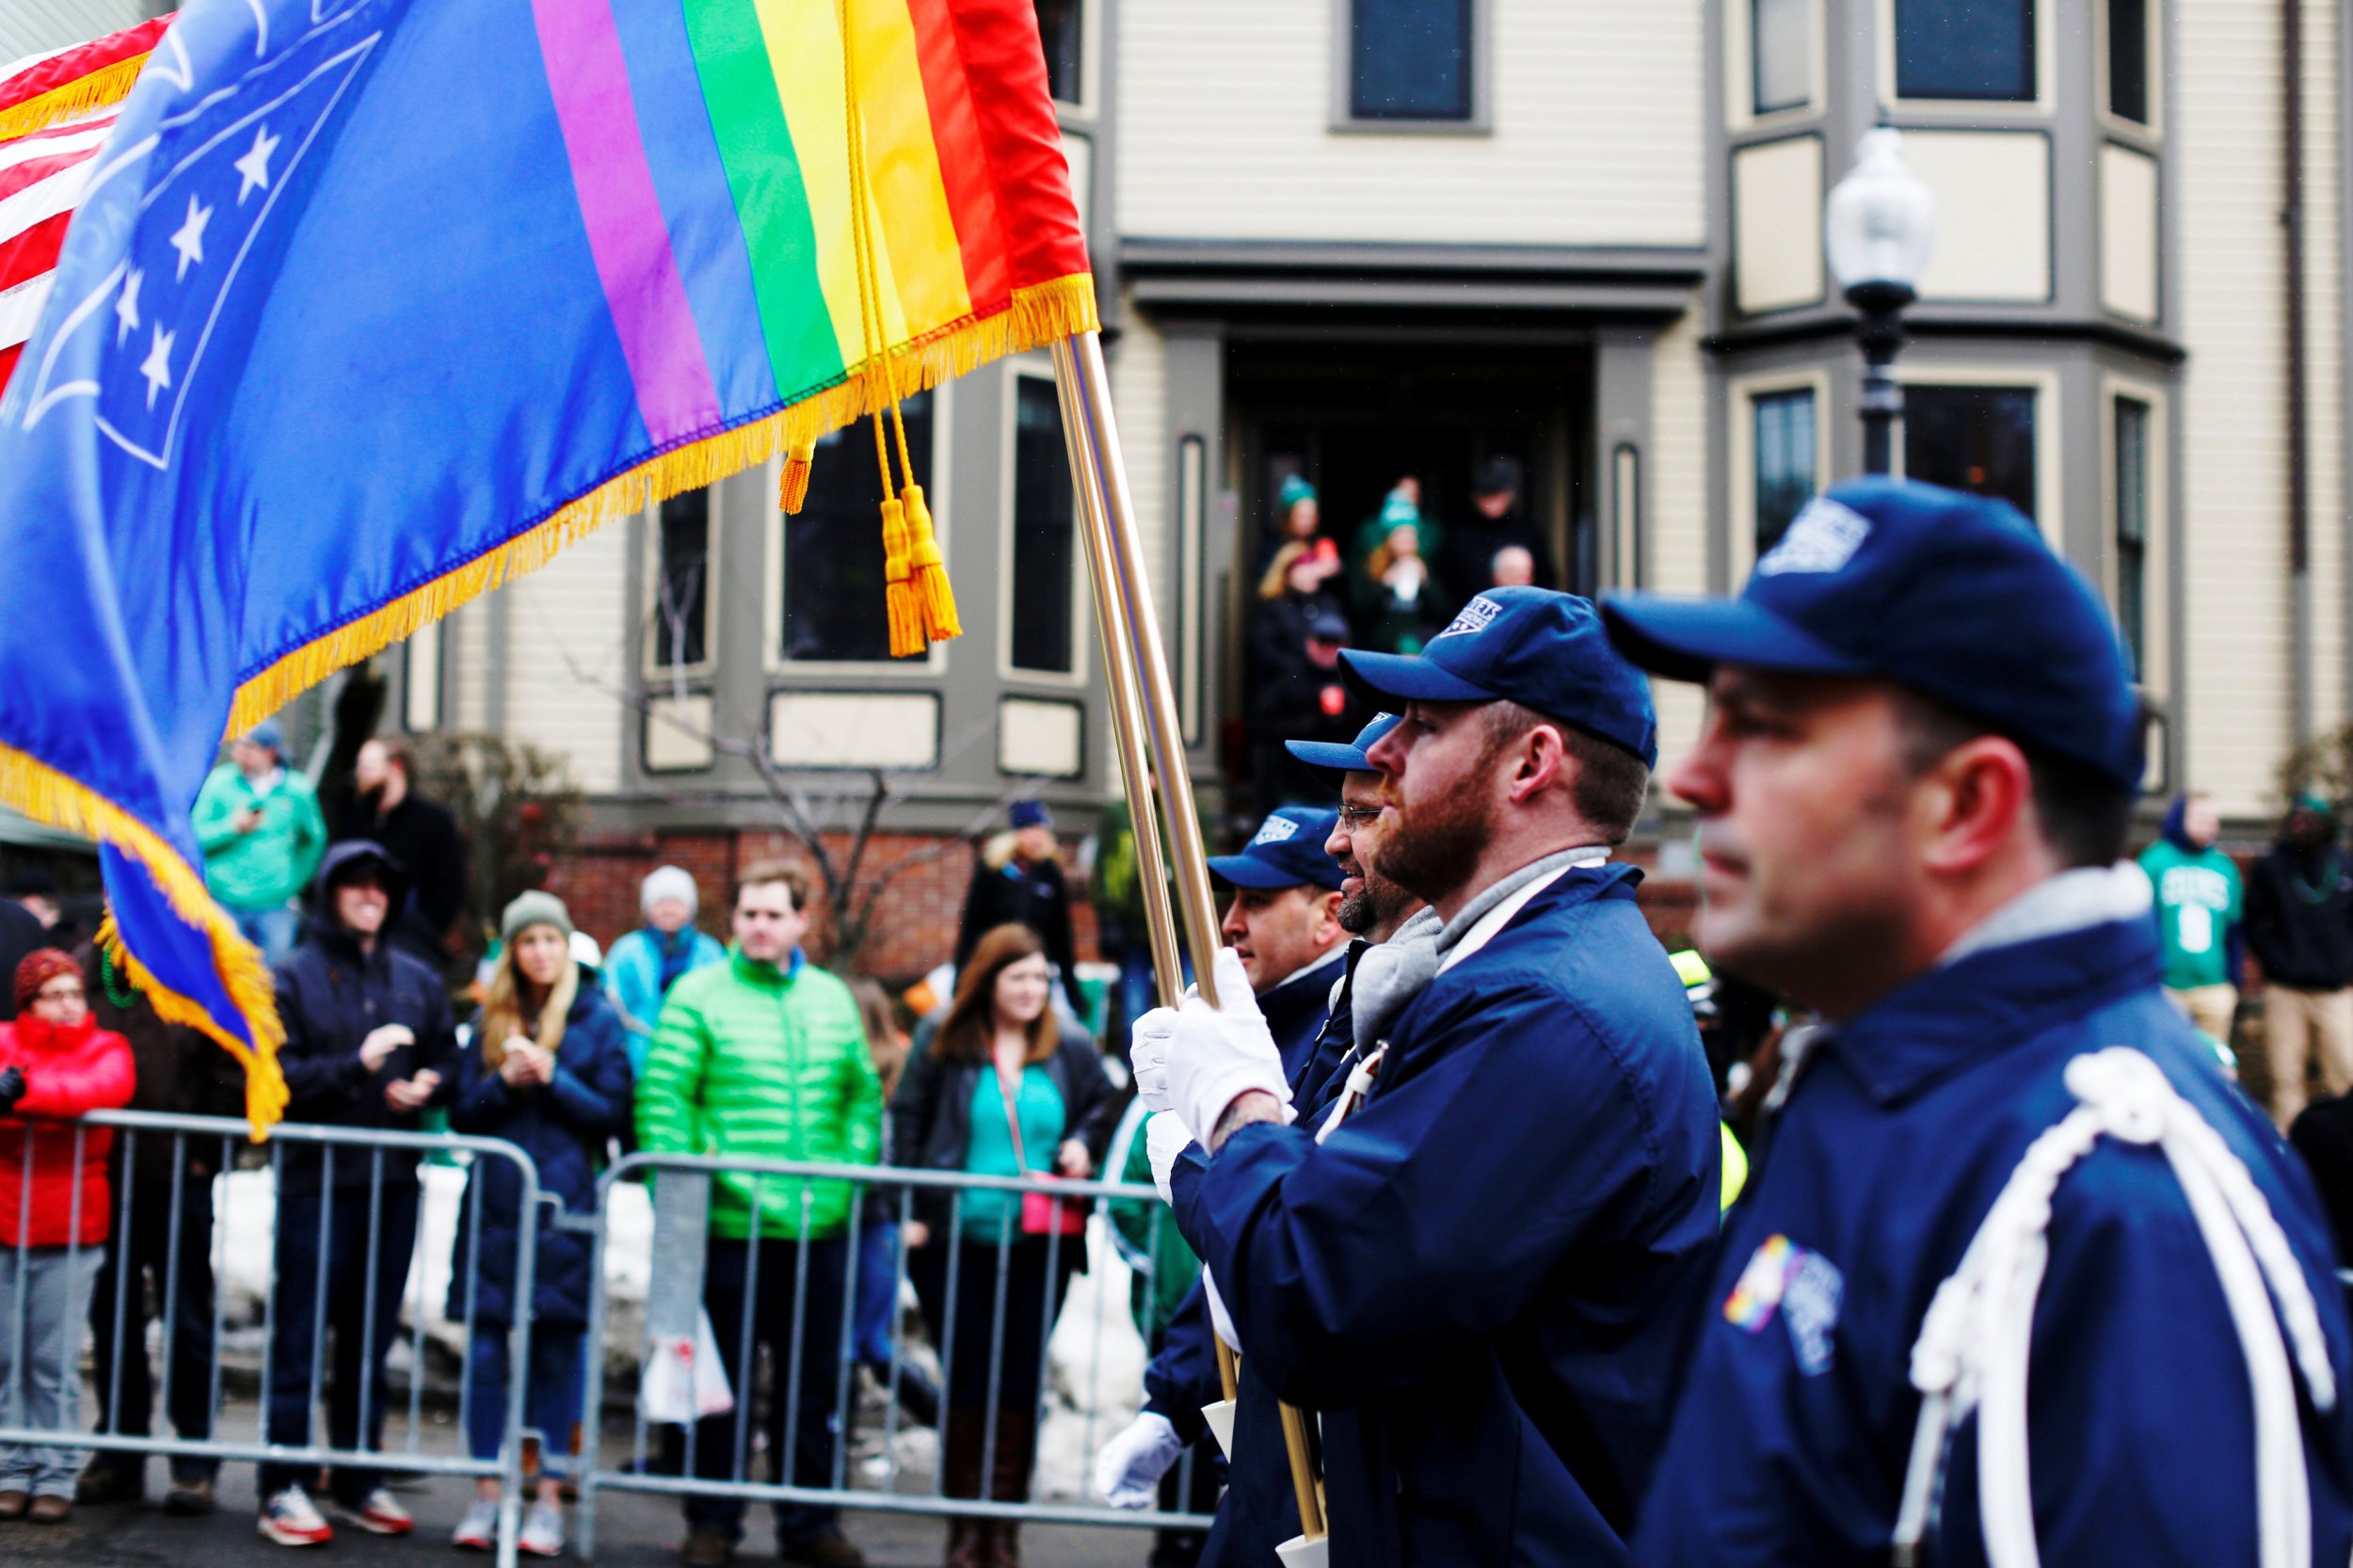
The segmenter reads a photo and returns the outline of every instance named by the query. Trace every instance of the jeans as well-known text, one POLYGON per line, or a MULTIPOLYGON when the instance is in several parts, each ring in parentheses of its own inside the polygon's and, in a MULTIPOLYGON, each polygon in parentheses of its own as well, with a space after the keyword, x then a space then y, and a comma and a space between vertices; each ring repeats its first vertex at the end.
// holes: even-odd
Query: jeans
MULTIPOLYGON (((327 1445, 341 1451, 379 1449, 388 1396, 384 1363, 397 1327, 416 1235, 419 1191, 413 1172, 388 1170, 381 1187, 377 1232, 371 1249, 368 1228, 370 1192, 364 1184, 324 1192, 313 1187, 281 1191, 279 1203, 268 1372, 266 1441, 272 1445, 309 1446, 315 1400, 314 1361, 328 1372, 327 1445), (322 1333, 332 1337, 331 1357, 319 1341, 322 1333), (368 1288, 373 1257, 374 1295, 368 1288)), ((376 1469, 337 1465, 332 1494, 344 1503, 358 1503, 381 1481, 376 1469)), ((264 1464, 260 1470, 260 1491, 264 1498, 316 1473, 316 1464, 264 1464)))
MULTIPOLYGON (((847 1241, 837 1237, 801 1242, 780 1239, 751 1242, 714 1238, 708 1243, 704 1299, 737 1409, 695 1423, 693 1474, 710 1480, 747 1480, 750 1462, 752 1368, 760 1345, 768 1346, 774 1375, 766 1426, 771 1478, 809 1488, 831 1488, 836 1436, 834 1408, 840 1376, 847 1241), (794 1296, 804 1256, 806 1259, 806 1298, 795 1354, 794 1296), (745 1357, 747 1321, 752 1357, 745 1357)), ((839 1510, 826 1506, 781 1502, 775 1505, 776 1544, 786 1550, 838 1529, 839 1510)), ((742 1539, 745 1499, 689 1494, 682 1504, 687 1526, 742 1539)))
MULTIPOLYGON (((540 1474, 558 1478, 568 1472, 573 1428, 582 1419, 584 1329, 533 1325, 525 1384, 525 1429, 538 1432, 540 1474)), ((472 1456, 480 1461, 498 1457, 504 1433, 511 1362, 508 1325, 480 1323, 471 1338, 466 1368, 469 1388, 467 1434, 472 1456)))
POLYGON ((228 911, 239 934, 260 949, 265 964, 274 968, 291 953, 300 932, 300 913, 291 906, 282 905, 271 908, 243 909, 231 907, 228 911))
MULTIPOLYGON (((213 1177, 187 1172, 181 1177, 176 1217, 169 1184, 131 1189, 127 1224, 100 1269, 88 1313, 95 1346, 93 1384, 101 1432, 144 1436, 151 1434, 156 1381, 146 1351, 151 1285, 164 1316, 168 1414, 176 1435, 186 1441, 210 1437, 214 1367, 213 1177), (117 1330, 118 1300, 123 1311, 117 1330)), ((176 1455, 169 1464, 173 1478, 183 1480, 211 1477, 219 1469, 217 1460, 176 1455)), ((111 1450, 93 1463, 135 1472, 144 1470, 145 1455, 111 1450)), ((118 1158, 116 1180, 124 1175, 118 1158)))
MULTIPOLYGON (((102 1260, 104 1246, 16 1248, 0 1246, 0 1423, 78 1434, 81 1429, 77 1360, 90 1291, 102 1260)), ((75 1448, 19 1445, 0 1447, 0 1489, 70 1497, 73 1495, 81 1452, 75 1448)))
POLYGON ((859 1236, 852 1344, 853 1359, 881 1373, 891 1362, 891 1325, 898 1303, 897 1256, 900 1228, 896 1221, 866 1220, 859 1236))

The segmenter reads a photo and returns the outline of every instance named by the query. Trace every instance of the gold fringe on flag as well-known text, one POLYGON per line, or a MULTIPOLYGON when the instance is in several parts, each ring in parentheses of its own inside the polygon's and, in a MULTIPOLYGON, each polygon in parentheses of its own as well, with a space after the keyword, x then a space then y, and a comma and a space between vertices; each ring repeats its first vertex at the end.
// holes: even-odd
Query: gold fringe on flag
POLYGON ((111 105, 127 96, 150 56, 143 54, 113 62, 50 91, 0 110, 0 142, 35 132, 86 112, 111 105))
POLYGON ((0 744, 0 801, 37 821, 106 842, 141 863, 178 916, 204 931, 211 943, 216 979, 253 1033, 252 1046, 226 1032, 204 1007, 162 984, 135 956, 124 952, 109 919, 101 935, 110 952, 146 995, 159 1019, 200 1031, 232 1054, 247 1073, 247 1116, 257 1142, 282 1115, 289 1096, 276 1055, 284 1034, 276 1011, 272 980, 258 950, 241 936, 209 894, 200 872, 147 825, 105 797, 23 752, 0 744))
POLYGON ((328 675, 380 651, 483 594, 546 564, 564 548, 615 519, 631 516, 677 494, 712 484, 888 406, 890 396, 910 396, 1006 354, 1024 351, 1099 326, 1092 275, 1076 274, 1016 292, 1011 307, 983 319, 952 324, 832 386, 763 418, 651 457, 558 509, 540 522, 445 574, 283 655, 239 685, 225 735, 241 735, 328 675))
POLYGON ((962 635, 953 595, 920 485, 910 483, 904 488, 903 496, 909 539, 913 592, 925 637, 935 642, 962 635))
POLYGON ((789 451, 782 471, 779 497, 780 509, 787 515, 797 515, 806 504, 813 466, 814 441, 793 444, 789 451))
POLYGON ((902 503, 895 498, 883 501, 881 509, 886 555, 886 600, 890 656, 897 658, 920 655, 925 651, 924 634, 912 584, 909 532, 902 503))

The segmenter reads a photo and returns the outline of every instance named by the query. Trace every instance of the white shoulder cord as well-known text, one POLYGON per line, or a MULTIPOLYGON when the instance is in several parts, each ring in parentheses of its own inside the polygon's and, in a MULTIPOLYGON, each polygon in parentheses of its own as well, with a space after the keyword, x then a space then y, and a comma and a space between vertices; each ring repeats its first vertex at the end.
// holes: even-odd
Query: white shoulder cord
POLYGON ((1369 1093, 1388 1046, 1386 1040, 1376 1043, 1375 1048, 1353 1065, 1341 1094, 1335 1102, 1326 1119, 1315 1135, 1315 1142, 1320 1144, 1325 1142, 1338 1127, 1364 1100, 1369 1093))
POLYGON ((2316 1408, 2328 1412, 2336 1401, 2335 1383, 2313 1297, 2294 1253, 2244 1164, 2144 1053, 2121 1047, 2077 1057, 2065 1069, 2065 1083, 2083 1104, 2035 1141, 1992 1207, 1955 1273, 1939 1287, 1911 1356, 1911 1381, 1924 1395, 1893 1543, 1897 1568, 1914 1568, 1938 1508, 1951 1435, 1977 1406, 1981 1525, 1990 1568, 2038 1568, 2027 1452, 2027 1372, 2034 1308, 2047 1260, 2052 1197, 2060 1179, 2103 1136, 2163 1149, 2185 1192, 2218 1275, 2249 1371, 2254 1418, 2261 1568, 2308 1568, 2311 1559, 2310 1499, 2287 1338, 2316 1408))

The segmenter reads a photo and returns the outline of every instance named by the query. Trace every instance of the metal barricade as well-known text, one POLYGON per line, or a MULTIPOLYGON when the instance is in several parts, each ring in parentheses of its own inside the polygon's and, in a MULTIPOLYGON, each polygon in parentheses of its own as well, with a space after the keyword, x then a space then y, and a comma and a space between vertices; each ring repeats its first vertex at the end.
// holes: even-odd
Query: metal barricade
MULTIPOLYGON (((504 1161, 515 1167, 521 1216, 538 1215, 542 1201, 536 1166, 520 1149, 497 1139, 280 1124, 260 1149, 270 1176, 267 1281, 262 1296, 258 1409, 242 1432, 225 1431, 223 1391, 231 1237, 261 1199, 230 1178, 250 1136, 240 1120, 119 1111, 67 1121, 18 1120, 0 1133, 20 1142, 14 1245, 0 1246, 0 1457, 23 1448, 49 1474, 93 1450, 209 1462, 251 1461, 266 1466, 325 1466, 498 1479, 504 1483, 497 1541, 499 1568, 513 1568, 521 1514, 525 1396, 538 1224, 518 1224, 504 1422, 495 1458, 429 1451, 422 1443, 429 1264, 449 1252, 456 1236, 430 1236, 422 1156, 458 1155, 468 1165, 463 1232, 470 1240, 461 1345, 472 1345, 481 1272, 483 1162, 504 1161), (35 1170, 64 1146, 76 1172, 102 1159, 114 1176, 107 1240, 83 1243, 82 1181, 73 1180, 62 1245, 35 1245, 35 1170), (125 1406, 125 1381, 141 1393, 150 1380, 139 1273, 153 1261, 152 1226, 165 1226, 159 1295, 162 1356, 153 1389, 174 1421, 171 1438, 154 1434, 154 1411, 125 1406), (392 1397, 376 1377, 403 1315, 414 1325, 402 1443, 379 1443, 392 1397), (160 1215, 138 1174, 157 1141, 168 1141, 169 1199, 160 1215), (111 1329, 97 1347, 90 1404, 76 1412, 82 1334, 94 1318, 111 1329), (299 1440, 273 1439, 272 1394, 302 1398, 299 1440), (327 1378, 330 1329, 346 1374, 356 1361, 360 1375, 327 1378), (307 1383, 288 1378, 283 1357, 297 1348, 308 1360, 307 1383), (347 1220, 363 1206, 366 1227, 355 1253, 347 1220), (355 1256, 360 1275, 355 1319, 348 1268, 355 1256), (202 1382, 192 1382, 184 1358, 202 1355, 202 1382), (343 1337, 357 1331, 360 1354, 343 1337)), ((468 1432, 472 1388, 459 1379, 457 1431, 468 1432)), ((562 1452, 570 1433, 541 1433, 543 1451, 562 1452)), ((1 1457, 0 1476, 25 1466, 1 1457)))
MULTIPOLYGON (((605 1490, 1032 1523, 1208 1529, 1210 1514, 1037 1500, 1038 1448, 1054 1385, 1049 1347, 1066 1307, 1060 1294, 1070 1249, 1085 1249, 1115 1200, 1147 1206, 1145 1256, 1161 1256, 1160 1229, 1178 1247, 1172 1220, 1152 1187, 1054 1177, 1015 1178, 879 1166, 633 1152, 603 1173, 596 1216, 589 1344, 600 1349, 589 1368, 574 1546, 584 1560, 596 1552, 598 1496, 605 1490), (870 1486, 854 1483, 849 1465, 857 1400, 854 1338, 861 1241, 870 1224, 892 1223, 888 1358, 872 1372, 882 1392, 884 1456, 896 1452, 904 1370, 915 1362, 899 1304, 911 1286, 924 1304, 939 1368, 941 1458, 927 1488, 905 1488, 895 1465, 870 1486), (682 1315, 700 1307, 717 1320, 712 1335, 729 1368, 730 1411, 682 1425, 649 1421, 642 1397, 632 1401, 628 1451, 608 1461, 599 1421, 606 1383, 605 1353, 644 1371, 661 1342, 697 1333, 682 1315), (651 1177, 656 1209, 646 1319, 632 1345, 609 1345, 613 1196, 633 1178, 651 1177), (1001 1420, 1016 1409, 1006 1368, 1031 1348, 1008 1342, 1008 1300, 1030 1287, 1016 1261, 1041 1267, 1045 1304, 1035 1328, 1038 1388, 1026 1428, 1001 1420), (977 1381, 983 1390, 975 1496, 947 1491, 948 1425, 958 1420, 955 1391, 977 1381), (1025 1193, 1085 1206, 1087 1230, 1024 1235, 1016 1221, 1025 1193), (1021 1501, 992 1499, 1000 1430, 1032 1443, 1021 1501), (730 1181, 746 1204, 742 1238, 712 1234, 709 1223, 711 1187, 730 1181), (984 1346, 960 1333, 959 1298, 982 1288, 990 1293, 984 1346), (912 1263, 907 1226, 918 1220, 918 1193, 944 1219, 928 1237, 929 1264, 912 1263), (770 1346, 767 1420, 756 1421, 758 1349, 770 1346), (847 1197, 840 1225, 811 1224, 821 1201, 847 1197), (957 1376, 957 1357, 984 1354, 985 1377, 957 1376), (813 1474, 802 1446, 822 1429, 825 1452, 813 1474), (976 1228, 964 1222, 982 1193, 995 1214, 976 1228), (752 1473, 762 1425, 769 1437, 765 1480, 752 1473), (765 1315, 759 1275, 773 1273, 765 1315), (888 1221, 869 1221, 877 1201, 888 1221)), ((1127 1318, 1128 1303, 1106 1304, 1101 1288, 1093 1293, 1080 1474, 1116 1426, 1098 1426, 1107 1312, 1127 1318)), ((1179 1497, 1190 1496, 1193 1465, 1209 1461, 1189 1450, 1178 1467, 1179 1497)))

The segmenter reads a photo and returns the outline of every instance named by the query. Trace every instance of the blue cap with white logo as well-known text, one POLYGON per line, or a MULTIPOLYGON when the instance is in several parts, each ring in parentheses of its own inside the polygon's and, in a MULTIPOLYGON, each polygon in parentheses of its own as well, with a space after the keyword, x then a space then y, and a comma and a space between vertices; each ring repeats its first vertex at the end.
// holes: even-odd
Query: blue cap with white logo
POLYGON ((1340 774, 1373 771, 1366 753, 1401 722, 1401 715, 1390 712, 1378 712, 1350 744, 1291 740, 1284 743, 1290 755, 1321 773, 1329 774, 1334 787, 1338 789, 1340 774))
POLYGON ((1357 693, 1383 707, 1398 709, 1412 701, 1465 702, 1509 700, 1601 737, 1655 766, 1657 728, 1647 680, 1610 643, 1594 605, 1581 597, 1540 587, 1493 587, 1473 598, 1441 633, 1414 657, 1343 649, 1340 657, 1345 679, 1357 693))
POLYGON ((1885 680, 1913 690, 2022 744, 2087 765, 2126 790, 2137 790, 2144 772, 2143 715, 2112 619, 2089 585, 2049 549, 2032 523, 2007 503, 1915 482, 1873 478, 1844 483, 1808 504, 1757 566, 1737 600, 1679 600, 1648 595, 1612 596, 1603 609, 1611 636, 1635 663, 1670 679, 1703 681, 1719 663, 1783 672, 1885 680))
POLYGON ((1323 847, 1337 824, 1337 811, 1294 806, 1279 808, 1266 818, 1249 843, 1236 855, 1209 857, 1207 863, 1211 873, 1238 887, 1266 891, 1305 885, 1336 891, 1342 885, 1342 870, 1323 847))

